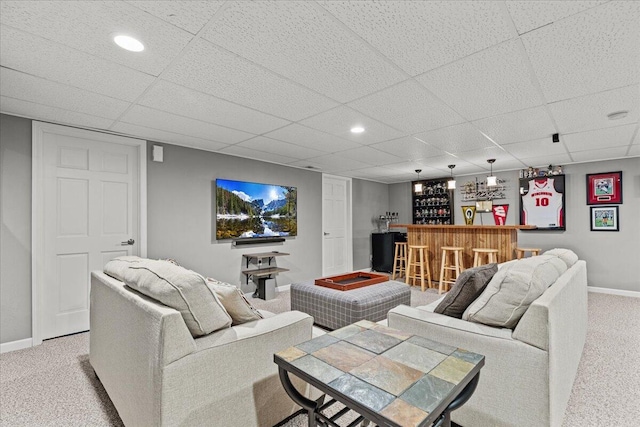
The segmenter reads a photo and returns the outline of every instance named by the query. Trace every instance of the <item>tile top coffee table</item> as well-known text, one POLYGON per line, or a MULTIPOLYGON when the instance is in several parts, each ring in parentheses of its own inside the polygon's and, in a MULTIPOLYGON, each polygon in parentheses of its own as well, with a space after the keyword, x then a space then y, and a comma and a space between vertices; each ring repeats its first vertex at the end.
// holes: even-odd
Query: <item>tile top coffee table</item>
POLYGON ((273 357, 279 368, 279 375, 285 389, 291 398, 307 410, 309 417, 309 426, 324 425, 337 425, 321 412, 337 400, 361 415, 361 419, 373 422, 380 426, 406 427, 411 426, 450 426, 450 412, 461 406, 472 396, 478 381, 480 369, 484 364, 484 356, 380 325, 363 320, 277 353, 273 357), (289 372, 334 398, 324 405, 303 396, 293 387, 289 378, 289 372))

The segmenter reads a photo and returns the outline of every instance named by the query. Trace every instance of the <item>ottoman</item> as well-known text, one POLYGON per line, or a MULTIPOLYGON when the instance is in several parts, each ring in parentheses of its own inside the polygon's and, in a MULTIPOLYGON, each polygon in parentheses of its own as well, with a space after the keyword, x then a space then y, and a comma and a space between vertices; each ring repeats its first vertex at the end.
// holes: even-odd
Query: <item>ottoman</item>
POLYGON ((352 290, 346 291, 337 290, 315 285, 313 280, 292 284, 290 289, 291 303, 291 310, 296 310, 304 312, 314 317, 314 323, 329 329, 337 329, 364 319, 375 322, 385 319, 389 310, 401 304, 410 305, 410 298, 411 294, 410 287, 404 283, 395 281, 389 281, 352 290))

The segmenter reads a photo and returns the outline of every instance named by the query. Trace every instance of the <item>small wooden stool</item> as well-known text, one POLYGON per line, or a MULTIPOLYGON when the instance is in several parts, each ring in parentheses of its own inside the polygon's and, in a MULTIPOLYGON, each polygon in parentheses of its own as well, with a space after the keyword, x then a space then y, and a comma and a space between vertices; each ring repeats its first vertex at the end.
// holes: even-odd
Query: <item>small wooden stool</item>
POLYGON ((438 293, 440 294, 443 292, 445 285, 453 285, 464 268, 463 266, 462 257, 464 248, 462 247, 442 246, 442 256, 440 276, 439 289, 438 293), (447 262, 447 258, 450 254, 454 256, 454 262, 450 264, 447 262), (455 272, 455 277, 449 278, 451 272, 455 272))
POLYGON ((394 265, 392 275, 392 281, 396 278, 397 273, 399 278, 401 275, 406 277, 407 255, 407 242, 396 242, 395 245, 394 265))
POLYGON ((497 257, 498 251, 497 249, 479 248, 473 248, 474 256, 473 267, 477 267, 483 264, 481 259, 485 254, 487 259, 486 264, 497 263, 497 257))
POLYGON ((429 255, 428 250, 429 246, 415 245, 408 245, 408 261, 406 273, 406 284, 412 285, 410 284, 413 279, 413 285, 416 285, 416 281, 420 278, 421 290, 425 292, 425 277, 430 288, 432 279, 429 263, 429 255))
POLYGON ((524 258, 526 254, 526 252, 531 252, 531 256, 536 256, 540 254, 541 250, 540 248, 516 248, 517 258, 518 259, 524 258))

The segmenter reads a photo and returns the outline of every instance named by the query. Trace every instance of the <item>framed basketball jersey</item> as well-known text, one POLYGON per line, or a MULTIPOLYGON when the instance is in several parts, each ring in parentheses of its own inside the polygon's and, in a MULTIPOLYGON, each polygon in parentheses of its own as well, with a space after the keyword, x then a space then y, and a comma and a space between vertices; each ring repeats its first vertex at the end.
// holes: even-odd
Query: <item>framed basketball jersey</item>
POLYGON ((520 225, 532 225, 536 226, 538 230, 565 230, 565 175, 554 175, 541 177, 520 179, 520 225))

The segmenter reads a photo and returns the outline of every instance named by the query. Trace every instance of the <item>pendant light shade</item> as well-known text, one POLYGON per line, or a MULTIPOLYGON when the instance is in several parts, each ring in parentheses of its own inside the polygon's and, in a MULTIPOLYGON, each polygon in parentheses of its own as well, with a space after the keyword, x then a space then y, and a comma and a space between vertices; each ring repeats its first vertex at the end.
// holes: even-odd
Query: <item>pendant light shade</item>
POLYGON ((487 186, 489 187, 493 187, 497 186, 497 177, 493 175, 492 168, 492 166, 496 159, 488 159, 487 161, 490 165, 490 176, 487 177, 486 182, 487 186))
MULTIPOLYGON (((421 193, 423 189, 423 187, 422 183, 415 183, 414 186, 414 192, 417 193, 421 193)), ((418 180, 420 180, 420 176, 419 175, 422 170, 420 169, 416 169, 415 171, 418 175, 418 180)))
POLYGON ((447 183, 447 188, 450 190, 452 190, 456 188, 456 182, 452 174, 453 168, 455 168, 455 165, 448 165, 448 167, 450 170, 450 175, 451 173, 450 179, 447 183))

